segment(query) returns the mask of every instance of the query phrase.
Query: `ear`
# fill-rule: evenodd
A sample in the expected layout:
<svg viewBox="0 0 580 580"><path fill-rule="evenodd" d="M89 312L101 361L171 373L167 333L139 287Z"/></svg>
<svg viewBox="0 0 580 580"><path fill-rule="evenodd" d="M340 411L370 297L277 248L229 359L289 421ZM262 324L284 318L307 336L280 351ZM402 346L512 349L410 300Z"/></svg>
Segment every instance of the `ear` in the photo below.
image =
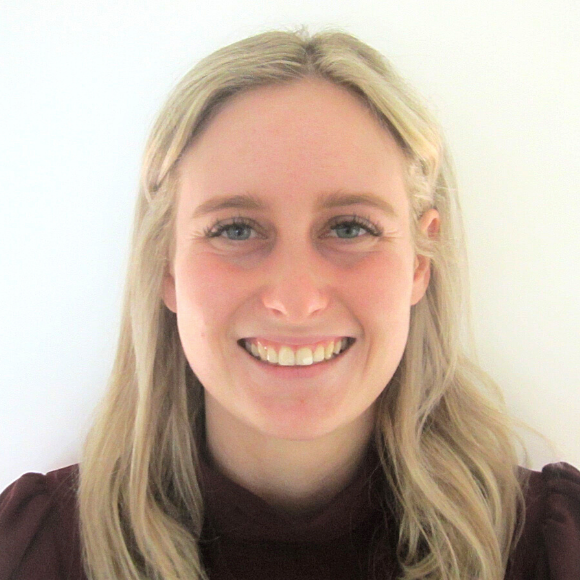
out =
<svg viewBox="0 0 580 580"><path fill-rule="evenodd" d="M415 266L411 301L411 305L417 304L425 294L430 280L430 259L421 255L417 255L415 259ZM419 225L420 230L426 234L430 238L436 238L439 231L440 220L438 211L433 208L424 213L420 220Z"/></svg>
<svg viewBox="0 0 580 580"><path fill-rule="evenodd" d="M172 266L170 265L167 270L164 276L162 287L162 298L164 302L168 309L175 313L177 312L175 281L174 275L172 271Z"/></svg>

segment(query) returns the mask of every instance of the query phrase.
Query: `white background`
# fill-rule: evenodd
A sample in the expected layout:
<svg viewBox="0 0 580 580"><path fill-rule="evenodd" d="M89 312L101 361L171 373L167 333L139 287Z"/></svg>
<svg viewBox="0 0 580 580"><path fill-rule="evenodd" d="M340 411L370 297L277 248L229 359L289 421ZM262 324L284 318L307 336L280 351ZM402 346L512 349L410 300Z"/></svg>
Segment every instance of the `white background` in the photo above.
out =
<svg viewBox="0 0 580 580"><path fill-rule="evenodd" d="M580 266L580 104L580 3L575 0L486 1L444 0L331 0L170 1L106 0L0 0L0 489L26 471L44 472L78 461L81 442L110 371L115 346L140 157L153 119L170 88L197 60L221 46L269 28L308 24L313 31L328 25L340 26L383 52L426 99L444 127L457 167L468 241L474 327L482 365L502 386L511 412L554 441L555 449L528 435L533 468L562 459L580 467L580 313L579 298Z"/></svg>

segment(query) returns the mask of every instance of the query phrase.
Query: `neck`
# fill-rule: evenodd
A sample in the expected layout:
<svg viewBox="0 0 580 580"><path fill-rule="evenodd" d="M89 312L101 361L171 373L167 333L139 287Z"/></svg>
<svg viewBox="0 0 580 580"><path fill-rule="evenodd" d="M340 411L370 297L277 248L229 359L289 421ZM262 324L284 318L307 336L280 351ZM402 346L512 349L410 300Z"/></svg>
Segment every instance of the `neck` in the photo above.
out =
<svg viewBox="0 0 580 580"><path fill-rule="evenodd" d="M214 467L232 480L261 498L282 513L294 515L307 515L326 505L353 480L364 459L371 438L374 421L373 407L352 422L325 435L311 440L294 440L274 438L258 431L229 414L214 409L206 396L206 435L208 455Z"/></svg>

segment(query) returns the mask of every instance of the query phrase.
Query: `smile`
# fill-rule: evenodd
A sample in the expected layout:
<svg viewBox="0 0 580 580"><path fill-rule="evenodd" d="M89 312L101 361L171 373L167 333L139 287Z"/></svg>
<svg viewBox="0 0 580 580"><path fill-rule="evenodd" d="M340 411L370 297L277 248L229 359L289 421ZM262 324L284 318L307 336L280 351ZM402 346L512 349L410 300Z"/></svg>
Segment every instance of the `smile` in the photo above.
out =
<svg viewBox="0 0 580 580"><path fill-rule="evenodd" d="M303 346L295 350L289 346L283 345L275 347L271 344L264 344L258 339L242 339L238 341L238 345L243 348L252 356L262 362L275 366L307 366L314 365L332 360L348 350L355 341L355 339L350 337L341 338L310 346Z"/></svg>

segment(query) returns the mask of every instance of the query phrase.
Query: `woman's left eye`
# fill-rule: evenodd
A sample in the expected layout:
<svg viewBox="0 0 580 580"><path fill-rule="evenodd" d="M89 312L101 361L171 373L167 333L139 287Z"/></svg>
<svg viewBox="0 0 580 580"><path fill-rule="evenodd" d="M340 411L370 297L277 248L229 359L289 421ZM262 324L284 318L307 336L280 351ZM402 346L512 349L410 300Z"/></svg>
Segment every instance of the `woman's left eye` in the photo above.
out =
<svg viewBox="0 0 580 580"><path fill-rule="evenodd" d="M371 221L370 218L363 218L354 214L346 219L343 217L334 218L331 222L330 230L337 232L340 230L344 231L345 230L349 231L356 230L365 230L367 234L376 237L381 236L382 230L379 225ZM364 236L356 235L351 237L341 238L339 239L355 239Z"/></svg>
<svg viewBox="0 0 580 580"><path fill-rule="evenodd" d="M370 236L377 237L381 235L382 229L368 218L364 218L356 215L350 216L341 216L333 219L329 226L329 230L337 233L337 236L329 236L345 240L352 240L370 235ZM247 241L249 238L242 233L250 230L254 230L258 229L254 221L241 217L237 217L226 223L217 222L204 231L204 235L209 238L223 237L222 234L226 231L227 241ZM339 232L346 233L346 237L340 237ZM359 235L362 229L367 234ZM228 233L232 233L233 237L229 237ZM349 235L353 233L354 231L356 235Z"/></svg>

